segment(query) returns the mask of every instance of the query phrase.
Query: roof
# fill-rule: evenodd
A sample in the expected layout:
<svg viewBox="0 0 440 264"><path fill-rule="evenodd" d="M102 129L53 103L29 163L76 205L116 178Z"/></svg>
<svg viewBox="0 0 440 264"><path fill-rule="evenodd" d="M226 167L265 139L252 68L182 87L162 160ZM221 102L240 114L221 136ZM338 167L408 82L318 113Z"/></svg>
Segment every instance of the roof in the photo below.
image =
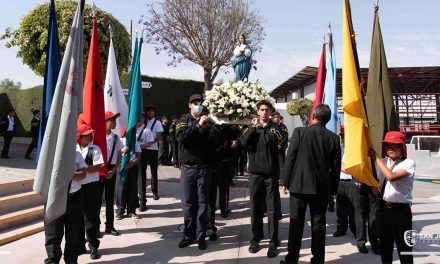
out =
<svg viewBox="0 0 440 264"><path fill-rule="evenodd" d="M391 86L393 90L393 93L404 93L419 94L440 93L440 66L435 66L431 67L392 67L388 69ZM285 97L284 95L294 92L308 85L316 82L318 68L309 66L307 66L276 88L270 92L271 96L275 98ZM339 67L337 70L337 93L342 93L341 85L342 83L342 71ZM368 79L368 68L361 68L361 74L366 83Z"/></svg>

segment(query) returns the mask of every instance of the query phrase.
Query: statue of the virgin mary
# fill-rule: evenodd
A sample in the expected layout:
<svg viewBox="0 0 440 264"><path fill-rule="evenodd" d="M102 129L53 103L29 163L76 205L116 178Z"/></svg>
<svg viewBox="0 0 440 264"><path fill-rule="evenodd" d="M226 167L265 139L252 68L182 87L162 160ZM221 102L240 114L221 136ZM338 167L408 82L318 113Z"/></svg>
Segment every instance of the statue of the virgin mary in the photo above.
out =
<svg viewBox="0 0 440 264"><path fill-rule="evenodd" d="M251 59L252 55L252 51L250 47L246 42L245 36L243 34L239 36L239 42L235 49L234 50L234 56L232 60L231 59L231 64L234 70L235 74L235 76L234 81L238 81L246 79L248 79L249 74L251 69L252 60Z"/></svg>

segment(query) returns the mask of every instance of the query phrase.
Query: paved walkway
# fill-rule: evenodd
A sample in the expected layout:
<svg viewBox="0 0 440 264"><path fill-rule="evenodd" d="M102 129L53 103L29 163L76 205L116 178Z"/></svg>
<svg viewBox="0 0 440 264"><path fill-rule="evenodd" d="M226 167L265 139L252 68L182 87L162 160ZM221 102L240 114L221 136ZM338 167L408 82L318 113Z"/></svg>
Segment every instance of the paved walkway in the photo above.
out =
<svg viewBox="0 0 440 264"><path fill-rule="evenodd" d="M248 247L251 236L249 210L249 193L247 177L238 177L236 181L237 186L231 189L231 199L230 206L232 213L228 219L224 219L217 215L217 224L220 236L219 240L212 242L208 241L208 248L205 252L198 250L196 244L184 249L177 248L181 235L180 229L183 221L180 204L179 171L171 167L159 167L159 187L161 198L158 202L150 198L148 202L148 211L140 214L141 219L135 221L128 218L115 222L116 228L121 231L121 236L117 237L106 235L101 239L100 251L103 255L100 260L93 261L89 259L88 255L84 255L79 258L79 263L214 263L278 263L286 253L288 228L288 196L282 196L283 219L280 224L280 238L282 242L280 249L280 256L274 259L269 259L265 256L268 246L268 240L262 241L262 249L256 254L249 254ZM427 233L440 233L440 185L416 181L414 191L414 203L412 207L413 213L414 229ZM335 230L336 217L334 213L327 213L326 259L328 263L380 263L380 257L371 252L365 255L357 252L353 235L349 234L343 237L335 238L331 235ZM42 263L45 257L44 240L44 234L40 233L0 247L0 263ZM18 167L26 167L32 175L32 162L26 161L19 155L12 154L13 158L6 163L0 158L0 175L7 169L17 174L22 171ZM309 263L311 256L311 238L310 221L307 219L302 246L300 263ZM440 252L440 242L430 244L417 244L414 251L435 251ZM440 263L440 256L417 256L414 263ZM13 169L5 166L10 164L15 164ZM399 263L395 252L395 263ZM105 209L100 216L104 217ZM265 231L267 236L267 225Z"/></svg>

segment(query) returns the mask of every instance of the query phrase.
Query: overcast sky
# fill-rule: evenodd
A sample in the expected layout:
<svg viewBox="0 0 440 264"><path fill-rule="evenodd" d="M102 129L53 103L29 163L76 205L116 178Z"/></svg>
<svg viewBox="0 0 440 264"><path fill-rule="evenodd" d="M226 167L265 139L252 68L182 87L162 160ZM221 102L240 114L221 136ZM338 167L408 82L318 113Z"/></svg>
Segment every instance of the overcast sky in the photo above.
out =
<svg viewBox="0 0 440 264"><path fill-rule="evenodd" d="M305 66L317 66L321 50L324 35L327 31L328 23L332 23L337 60L337 67L341 66L342 0L254 0L255 5L265 19L266 37L261 53L256 54L258 71L251 71L250 81L260 80L267 90L272 90L289 78ZM438 66L440 62L440 0L380 0L380 20L389 67L406 66ZM166 55L155 55L152 45L144 44L141 63L142 74L153 76L184 79L203 80L203 72L200 67L187 61L183 62L176 68L166 66L168 59ZM351 0L354 29L356 33L361 67L368 67L373 18L374 0ZM42 84L43 80L35 74L16 57L17 48L10 49L4 48L4 42L0 41L0 79L8 78L22 82L24 88ZM142 14L146 14L146 4L154 1L142 0L94 0L96 6L111 13L125 25L132 19L135 26L141 28L136 23ZM17 28L23 16L40 4L49 1L39 0L0 0L0 30L2 34L7 27ZM233 78L232 74L219 74L218 79L228 80Z"/></svg>

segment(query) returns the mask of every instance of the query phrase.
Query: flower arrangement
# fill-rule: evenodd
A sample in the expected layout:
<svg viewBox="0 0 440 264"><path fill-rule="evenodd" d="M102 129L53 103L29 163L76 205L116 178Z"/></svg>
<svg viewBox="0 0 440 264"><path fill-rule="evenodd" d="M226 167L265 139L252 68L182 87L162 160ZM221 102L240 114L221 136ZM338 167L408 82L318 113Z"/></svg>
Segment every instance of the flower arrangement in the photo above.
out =
<svg viewBox="0 0 440 264"><path fill-rule="evenodd" d="M225 82L219 85L214 85L210 91L206 91L204 104L210 111L211 115L219 119L234 121L249 119L256 114L256 104L261 100L265 99L269 101L273 104L275 103L275 99L271 97L258 81L255 83L251 83L246 80L237 82L229 81Z"/></svg>

